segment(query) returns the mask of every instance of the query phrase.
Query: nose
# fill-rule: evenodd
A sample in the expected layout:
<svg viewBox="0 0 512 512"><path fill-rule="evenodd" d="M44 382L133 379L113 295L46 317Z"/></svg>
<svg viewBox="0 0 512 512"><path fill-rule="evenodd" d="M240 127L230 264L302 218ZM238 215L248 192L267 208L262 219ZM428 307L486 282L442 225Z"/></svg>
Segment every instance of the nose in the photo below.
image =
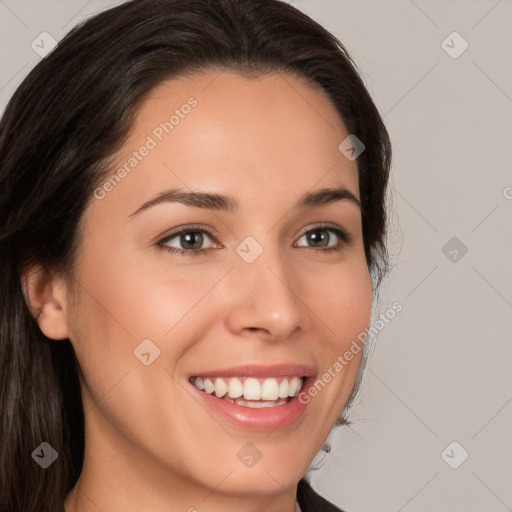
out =
<svg viewBox="0 0 512 512"><path fill-rule="evenodd" d="M301 327L301 321L304 321L303 306L297 284L300 277L294 274L293 266L287 265L278 249L265 249L261 255L251 264L238 257L231 278L235 281L230 292L230 305L227 316L228 329L236 335L245 335L249 333L270 340L284 340Z"/></svg>

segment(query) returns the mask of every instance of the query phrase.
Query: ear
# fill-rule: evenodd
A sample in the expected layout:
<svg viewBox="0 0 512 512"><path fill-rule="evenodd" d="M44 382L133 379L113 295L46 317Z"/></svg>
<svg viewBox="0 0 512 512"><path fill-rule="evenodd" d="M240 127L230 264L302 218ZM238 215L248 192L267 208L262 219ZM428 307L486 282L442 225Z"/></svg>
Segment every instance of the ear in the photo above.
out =
<svg viewBox="0 0 512 512"><path fill-rule="evenodd" d="M68 318L66 313L67 299L66 286L64 280L40 265L36 265L24 272L21 277L23 290L27 304L31 312L44 335L51 339L58 340L69 338Z"/></svg>

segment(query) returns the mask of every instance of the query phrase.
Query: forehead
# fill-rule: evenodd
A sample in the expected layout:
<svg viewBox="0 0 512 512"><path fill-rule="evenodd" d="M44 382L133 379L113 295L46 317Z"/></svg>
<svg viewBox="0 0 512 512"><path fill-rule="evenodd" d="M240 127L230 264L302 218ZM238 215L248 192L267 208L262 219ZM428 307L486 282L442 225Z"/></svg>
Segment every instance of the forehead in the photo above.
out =
<svg viewBox="0 0 512 512"><path fill-rule="evenodd" d="M166 188L206 189L219 193L236 191L241 203L256 204L264 199L295 198L309 189L343 185L359 197L356 161L348 161L337 147L349 135L341 118L327 96L321 89L290 75L277 73L248 78L229 72L212 71L167 81L154 88L139 106L128 139L116 156L111 170L114 174L124 165L123 179L107 197L111 201L119 200L131 208Z"/></svg>

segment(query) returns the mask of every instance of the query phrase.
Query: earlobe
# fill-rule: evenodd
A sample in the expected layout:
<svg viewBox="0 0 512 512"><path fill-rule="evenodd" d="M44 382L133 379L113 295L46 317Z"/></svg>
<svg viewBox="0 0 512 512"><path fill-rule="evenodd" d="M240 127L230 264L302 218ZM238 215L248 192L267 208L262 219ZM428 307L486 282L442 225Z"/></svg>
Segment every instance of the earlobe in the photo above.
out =
<svg viewBox="0 0 512 512"><path fill-rule="evenodd" d="M24 296L31 313L34 317L44 335L51 339L60 340L68 338L69 334L67 313L66 290L64 280L40 265L37 265L23 272L21 279Z"/></svg>

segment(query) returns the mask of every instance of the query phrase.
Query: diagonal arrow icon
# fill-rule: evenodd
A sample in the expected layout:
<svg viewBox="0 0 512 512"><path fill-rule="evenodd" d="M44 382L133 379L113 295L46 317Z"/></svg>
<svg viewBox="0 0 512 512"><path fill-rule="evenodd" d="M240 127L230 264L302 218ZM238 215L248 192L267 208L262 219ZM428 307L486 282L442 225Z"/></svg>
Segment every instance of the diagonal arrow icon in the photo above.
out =
<svg viewBox="0 0 512 512"><path fill-rule="evenodd" d="M58 453L48 442L43 442L32 451L31 455L33 459L41 468L45 469L49 467L58 457Z"/></svg>
<svg viewBox="0 0 512 512"><path fill-rule="evenodd" d="M146 338L135 348L133 352L135 357L145 366L149 366L160 356L161 352L158 346L150 339Z"/></svg>
<svg viewBox="0 0 512 512"><path fill-rule="evenodd" d="M251 263L255 261L262 253L263 249L259 243L253 238L253 237L249 236L242 240L236 249L237 254L247 263Z"/></svg>
<svg viewBox="0 0 512 512"><path fill-rule="evenodd" d="M453 441L441 452L441 457L448 466L455 470L459 468L468 458L469 454L457 441Z"/></svg>
<svg viewBox="0 0 512 512"><path fill-rule="evenodd" d="M354 134L350 134L339 144L338 149L348 160L353 161L365 150L365 146L361 140Z"/></svg>
<svg viewBox="0 0 512 512"><path fill-rule="evenodd" d="M246 443L237 453L237 458L248 468L252 468L260 460L262 456L262 452L252 443Z"/></svg>

